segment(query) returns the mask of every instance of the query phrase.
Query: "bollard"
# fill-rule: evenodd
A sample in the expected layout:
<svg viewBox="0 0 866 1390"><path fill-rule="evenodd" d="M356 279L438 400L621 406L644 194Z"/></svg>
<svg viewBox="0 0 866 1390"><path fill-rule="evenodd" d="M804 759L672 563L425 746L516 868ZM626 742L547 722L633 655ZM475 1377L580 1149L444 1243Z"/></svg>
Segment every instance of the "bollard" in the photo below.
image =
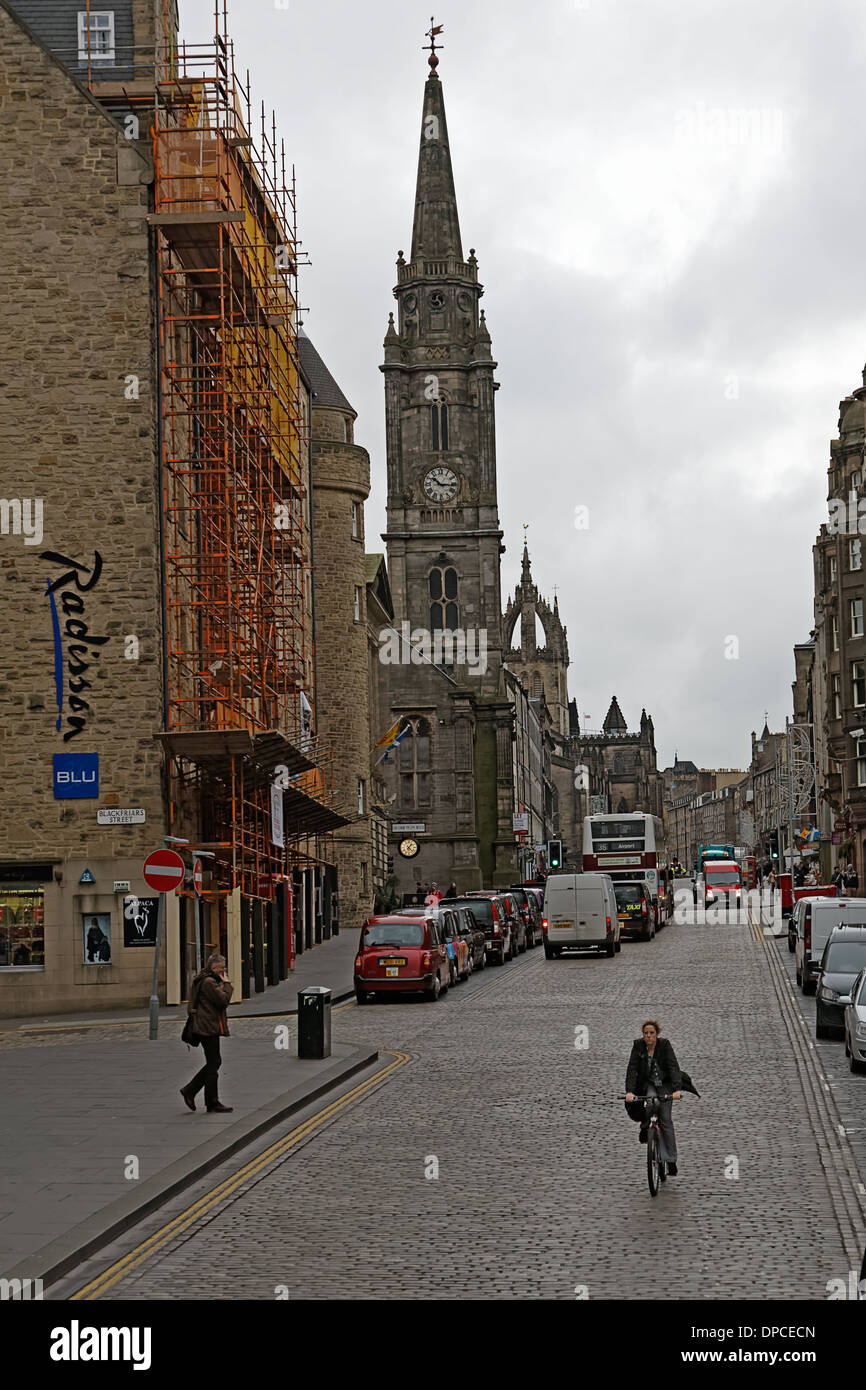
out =
<svg viewBox="0 0 866 1390"><path fill-rule="evenodd" d="M331 1055L331 992L328 988L320 986L312 986L298 992L298 1057L302 1059L322 1059Z"/></svg>

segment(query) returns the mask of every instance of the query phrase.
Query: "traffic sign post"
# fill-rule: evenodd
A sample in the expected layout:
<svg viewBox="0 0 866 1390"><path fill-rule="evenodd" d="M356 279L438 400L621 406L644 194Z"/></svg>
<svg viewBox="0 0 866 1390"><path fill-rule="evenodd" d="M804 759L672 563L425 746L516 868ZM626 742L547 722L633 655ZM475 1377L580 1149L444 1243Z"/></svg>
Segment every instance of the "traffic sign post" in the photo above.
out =
<svg viewBox="0 0 866 1390"><path fill-rule="evenodd" d="M158 992L158 974L165 915L165 893L182 885L184 876L184 862L174 850L163 849L155 851L148 856L143 867L143 875L148 886L159 893L156 942L154 952L152 991L149 1003L149 1040L155 1040L158 1035L159 1005Z"/></svg>

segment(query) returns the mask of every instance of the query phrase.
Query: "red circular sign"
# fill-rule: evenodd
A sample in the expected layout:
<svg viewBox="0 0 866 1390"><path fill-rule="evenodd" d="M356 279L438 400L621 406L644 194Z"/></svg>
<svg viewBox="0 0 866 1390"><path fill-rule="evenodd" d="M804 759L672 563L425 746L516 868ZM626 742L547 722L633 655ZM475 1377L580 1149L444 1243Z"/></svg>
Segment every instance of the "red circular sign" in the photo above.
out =
<svg viewBox="0 0 866 1390"><path fill-rule="evenodd" d="M143 867L143 875L148 886L158 892L170 891L183 885L184 873L184 862L177 853L169 849L156 850L148 856Z"/></svg>
<svg viewBox="0 0 866 1390"><path fill-rule="evenodd" d="M193 868L193 883L196 894L201 895L203 887L203 866L200 859L196 859Z"/></svg>

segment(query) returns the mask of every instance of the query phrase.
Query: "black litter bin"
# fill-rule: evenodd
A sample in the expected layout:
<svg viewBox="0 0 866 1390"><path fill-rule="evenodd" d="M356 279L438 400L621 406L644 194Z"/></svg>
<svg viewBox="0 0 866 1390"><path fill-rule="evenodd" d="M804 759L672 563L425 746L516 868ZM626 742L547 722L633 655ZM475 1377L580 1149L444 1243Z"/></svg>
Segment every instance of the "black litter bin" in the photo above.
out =
<svg viewBox="0 0 866 1390"><path fill-rule="evenodd" d="M331 1056L331 992L328 988L320 986L312 986L298 992L298 1057L304 1059L320 1059Z"/></svg>

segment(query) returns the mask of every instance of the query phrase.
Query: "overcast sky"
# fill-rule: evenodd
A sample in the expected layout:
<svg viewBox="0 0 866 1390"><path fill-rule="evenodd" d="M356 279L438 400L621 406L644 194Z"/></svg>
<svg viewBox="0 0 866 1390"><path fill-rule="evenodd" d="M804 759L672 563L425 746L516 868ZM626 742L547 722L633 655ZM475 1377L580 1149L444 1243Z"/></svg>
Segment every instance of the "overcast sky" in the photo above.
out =
<svg viewBox="0 0 866 1390"><path fill-rule="evenodd" d="M747 765L750 729L780 728L791 711L792 644L807 639L812 625L812 543L826 507L826 469L841 398L860 385L866 350L864 223L866 13L856 0L563 0L461 0L435 16L445 27L440 60L464 248L475 247L501 388L496 397L499 506L507 549L502 566L503 604L518 580L525 522L535 580L551 602L555 584L570 646L569 688L586 728L599 729L614 691L631 728L644 705L654 719L660 767L679 755L706 767ZM250 69L254 96L274 109L297 173L299 233L313 262L300 279L306 329L358 413L355 439L370 451L373 485L367 508L367 550L383 549L385 482L382 342L391 308L397 249L409 250L430 7L428 0L233 0L228 13L239 65ZM212 0L180 0L182 33L192 42L212 33Z"/></svg>

